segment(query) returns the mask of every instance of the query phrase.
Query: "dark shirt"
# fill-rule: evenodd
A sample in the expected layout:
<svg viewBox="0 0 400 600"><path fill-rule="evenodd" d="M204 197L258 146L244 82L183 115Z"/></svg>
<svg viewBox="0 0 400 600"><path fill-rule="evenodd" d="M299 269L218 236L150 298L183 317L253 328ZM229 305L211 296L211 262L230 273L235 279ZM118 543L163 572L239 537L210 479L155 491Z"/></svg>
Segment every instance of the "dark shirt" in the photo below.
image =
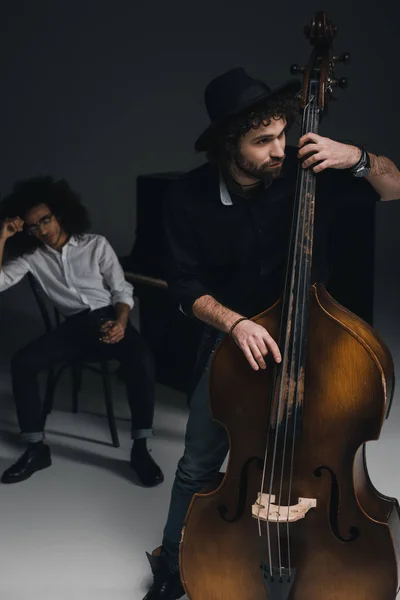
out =
<svg viewBox="0 0 400 600"><path fill-rule="evenodd" d="M227 307L245 316L253 316L269 307L282 293L283 289L298 167L297 148L286 147L286 157L280 176L267 187L261 186L249 197L245 198L234 191L234 186L227 184L232 198L232 205L226 205L221 202L218 167L208 163L184 175L179 181L166 204L165 217L167 244L167 278L171 294L185 314L192 315L192 305L197 298L208 294ZM347 171L329 169L317 175L316 208L312 272L312 281L326 283L329 275L326 256L326 242L328 226L335 210L349 202L375 202L380 197L365 179L356 178Z"/></svg>

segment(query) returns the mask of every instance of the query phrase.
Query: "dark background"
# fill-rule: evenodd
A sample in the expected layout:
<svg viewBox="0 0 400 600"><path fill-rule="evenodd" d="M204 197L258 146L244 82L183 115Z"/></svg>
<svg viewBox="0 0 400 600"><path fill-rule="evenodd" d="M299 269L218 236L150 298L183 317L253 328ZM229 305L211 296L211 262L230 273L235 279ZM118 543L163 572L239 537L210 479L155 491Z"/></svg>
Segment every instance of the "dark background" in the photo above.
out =
<svg viewBox="0 0 400 600"><path fill-rule="evenodd" d="M308 0L302 2L249 0L240 3L215 0L160 2L60 0L11 1L0 7L1 92L0 97L0 193L6 195L15 180L43 173L66 178L82 196L91 213L94 230L107 236L120 256L129 252L134 240L136 176L140 174L190 169L202 161L193 151L193 141L209 122L203 105L203 87L213 77L230 68L241 65L273 87L289 77L290 64L306 62L311 48L303 33L303 26L309 23L316 10L325 10L338 28L335 50L352 52L352 64L338 67L336 74L349 76L349 89L337 92L338 102L331 105L330 115L321 126L321 135L366 144L373 152L387 155L400 165L400 150L398 144L399 61L398 42L399 4L388 0L361 2L328 1L318 5ZM399 239L400 201L378 206L376 226L376 284L375 323L395 354L400 336L397 316L400 243ZM2 353L12 349L18 333L25 337L37 313L25 283L2 295L1 324Z"/></svg>

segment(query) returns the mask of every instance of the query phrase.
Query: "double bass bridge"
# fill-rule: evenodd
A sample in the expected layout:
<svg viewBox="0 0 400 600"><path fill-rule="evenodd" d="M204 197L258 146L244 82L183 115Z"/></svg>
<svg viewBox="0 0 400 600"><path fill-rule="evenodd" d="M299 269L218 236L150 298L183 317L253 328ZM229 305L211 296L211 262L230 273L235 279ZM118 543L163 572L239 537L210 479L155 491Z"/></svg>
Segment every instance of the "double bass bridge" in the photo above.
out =
<svg viewBox="0 0 400 600"><path fill-rule="evenodd" d="M271 495L263 493L259 493L256 503L252 505L252 515L255 519L264 521L278 523L276 522L288 523L297 521L304 518L309 511L317 506L317 500L309 498L299 498L299 502L297 504L288 506L278 505L275 502L275 495Z"/></svg>

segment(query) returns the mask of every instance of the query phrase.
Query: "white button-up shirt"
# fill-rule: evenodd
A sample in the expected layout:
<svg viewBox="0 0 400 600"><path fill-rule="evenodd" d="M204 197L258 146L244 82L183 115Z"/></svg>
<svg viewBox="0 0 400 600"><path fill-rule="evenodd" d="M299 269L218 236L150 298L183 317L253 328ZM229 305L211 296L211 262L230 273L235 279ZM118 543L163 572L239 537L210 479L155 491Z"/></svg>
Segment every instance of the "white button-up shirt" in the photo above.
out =
<svg viewBox="0 0 400 600"><path fill-rule="evenodd" d="M34 276L50 299L63 315L69 316L87 309L93 310L118 303L123 303L133 307L133 286L125 280L123 270L113 249L107 240L101 235L85 234L80 236L72 237L64 246L60 252L46 246L38 248L31 254L27 254L6 263L0 270L0 292L16 284L29 272Z"/></svg>

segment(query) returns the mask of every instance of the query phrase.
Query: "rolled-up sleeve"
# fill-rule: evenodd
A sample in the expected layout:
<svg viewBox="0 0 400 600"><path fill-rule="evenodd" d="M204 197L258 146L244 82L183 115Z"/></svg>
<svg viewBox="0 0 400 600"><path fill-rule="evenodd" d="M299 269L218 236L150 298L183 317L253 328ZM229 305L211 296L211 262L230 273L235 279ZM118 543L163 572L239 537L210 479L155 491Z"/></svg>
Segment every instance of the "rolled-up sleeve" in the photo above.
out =
<svg viewBox="0 0 400 600"><path fill-rule="evenodd" d="M169 291L173 301L185 315L193 317L192 307L197 298L209 294L204 272L202 267L201 252L193 222L193 216L185 202L184 189L178 184L165 202L164 215L164 220L166 243L165 268Z"/></svg>
<svg viewBox="0 0 400 600"><path fill-rule="evenodd" d="M30 271L29 264L25 258L21 257L9 261L4 264L1 268L0 273L0 292L2 292L16 284Z"/></svg>
<svg viewBox="0 0 400 600"><path fill-rule="evenodd" d="M127 305L132 309L134 305L133 294L133 287L130 283L126 281L123 270L116 254L108 241L104 237L100 237L100 254L99 258L100 270L111 293L112 299L112 303L114 306L118 303L122 303Z"/></svg>

